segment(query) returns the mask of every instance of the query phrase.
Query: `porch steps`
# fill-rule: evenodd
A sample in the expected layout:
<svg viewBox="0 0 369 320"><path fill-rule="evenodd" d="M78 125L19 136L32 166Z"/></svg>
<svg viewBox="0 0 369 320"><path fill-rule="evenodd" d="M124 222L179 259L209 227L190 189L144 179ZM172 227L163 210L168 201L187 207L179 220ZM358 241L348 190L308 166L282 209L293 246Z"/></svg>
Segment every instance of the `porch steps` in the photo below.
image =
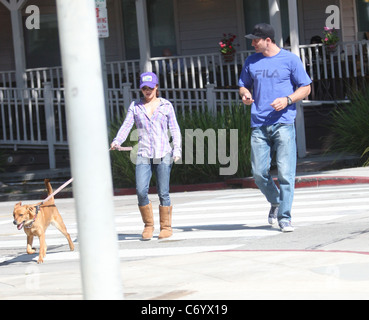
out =
<svg viewBox="0 0 369 320"><path fill-rule="evenodd" d="M54 190L60 186L72 176L69 168L62 169L40 170L29 172L16 172L0 173L0 201L18 201L33 200L42 201L47 195L44 180L46 178L50 179L51 184ZM69 185L58 194L58 198L72 197L72 185Z"/></svg>
<svg viewBox="0 0 369 320"><path fill-rule="evenodd" d="M49 157L47 149L42 149L35 147L34 148L21 150L3 149L0 150L0 167L1 169L0 174L3 172L13 173L15 174L18 172L35 172L41 170L49 169ZM68 150L60 149L55 151L56 168L69 167L70 163L69 158L69 154Z"/></svg>

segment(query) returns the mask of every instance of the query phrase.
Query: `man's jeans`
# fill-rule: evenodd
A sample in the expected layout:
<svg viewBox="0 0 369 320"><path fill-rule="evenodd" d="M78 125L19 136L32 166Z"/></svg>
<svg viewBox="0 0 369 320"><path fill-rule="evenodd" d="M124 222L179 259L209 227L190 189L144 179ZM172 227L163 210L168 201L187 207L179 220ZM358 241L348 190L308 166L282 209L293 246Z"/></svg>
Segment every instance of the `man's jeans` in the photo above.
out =
<svg viewBox="0 0 369 320"><path fill-rule="evenodd" d="M151 159L137 156L136 167L136 191L138 199L138 206L144 206L149 204L149 200L148 196L150 181L152 176L152 172L155 171L156 176L156 180L157 190L161 206L170 206L171 204L169 193L170 175L171 170L173 161L169 152L164 158L158 159Z"/></svg>
<svg viewBox="0 0 369 320"><path fill-rule="evenodd" d="M291 210L294 192L296 165L296 152L295 129L294 124L276 124L274 125L258 127L253 129L251 137L251 146L252 150L251 155L253 173L256 184L272 205L279 205L278 217L278 221L291 221ZM270 172L271 161L274 151L276 152L276 159L278 171L278 180L280 188L278 189L271 177Z"/></svg>

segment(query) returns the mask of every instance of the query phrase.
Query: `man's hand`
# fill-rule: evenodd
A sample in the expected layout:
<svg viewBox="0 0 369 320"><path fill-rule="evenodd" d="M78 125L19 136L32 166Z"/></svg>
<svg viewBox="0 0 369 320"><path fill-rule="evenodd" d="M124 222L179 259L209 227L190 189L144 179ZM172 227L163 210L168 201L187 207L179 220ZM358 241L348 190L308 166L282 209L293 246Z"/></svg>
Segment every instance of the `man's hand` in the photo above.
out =
<svg viewBox="0 0 369 320"><path fill-rule="evenodd" d="M246 105L250 105L255 101L252 98L252 97L251 93L247 92L249 93L244 93L242 96L242 102Z"/></svg>
<svg viewBox="0 0 369 320"><path fill-rule="evenodd" d="M288 103L287 98L285 97L281 98L278 98L273 101L271 105L276 111L280 111L287 107Z"/></svg>

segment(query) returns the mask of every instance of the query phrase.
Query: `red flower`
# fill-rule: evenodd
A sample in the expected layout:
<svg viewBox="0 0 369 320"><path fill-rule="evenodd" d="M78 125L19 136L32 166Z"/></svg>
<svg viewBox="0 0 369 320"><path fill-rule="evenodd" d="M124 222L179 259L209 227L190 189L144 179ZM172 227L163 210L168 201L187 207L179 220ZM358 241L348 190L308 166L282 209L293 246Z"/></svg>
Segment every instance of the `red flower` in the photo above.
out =
<svg viewBox="0 0 369 320"><path fill-rule="evenodd" d="M223 39L219 42L220 47L221 47L220 51L222 54L226 54L233 53L236 51L234 47L233 43L236 38L236 35L229 33L228 35L224 33L223 35Z"/></svg>

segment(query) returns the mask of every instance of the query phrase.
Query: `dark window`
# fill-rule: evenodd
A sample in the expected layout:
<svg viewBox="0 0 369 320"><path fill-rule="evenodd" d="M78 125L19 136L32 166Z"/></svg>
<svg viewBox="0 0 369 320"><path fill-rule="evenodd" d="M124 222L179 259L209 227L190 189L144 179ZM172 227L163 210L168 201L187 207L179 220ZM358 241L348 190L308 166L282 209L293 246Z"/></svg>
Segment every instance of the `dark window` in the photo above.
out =
<svg viewBox="0 0 369 320"><path fill-rule="evenodd" d="M61 61L59 45L58 27L56 14L46 14L44 15L40 14L40 29L28 29L24 27L25 50L26 56L26 68L48 67L61 66ZM23 25L25 26L25 19L28 17L24 17L24 21Z"/></svg>

